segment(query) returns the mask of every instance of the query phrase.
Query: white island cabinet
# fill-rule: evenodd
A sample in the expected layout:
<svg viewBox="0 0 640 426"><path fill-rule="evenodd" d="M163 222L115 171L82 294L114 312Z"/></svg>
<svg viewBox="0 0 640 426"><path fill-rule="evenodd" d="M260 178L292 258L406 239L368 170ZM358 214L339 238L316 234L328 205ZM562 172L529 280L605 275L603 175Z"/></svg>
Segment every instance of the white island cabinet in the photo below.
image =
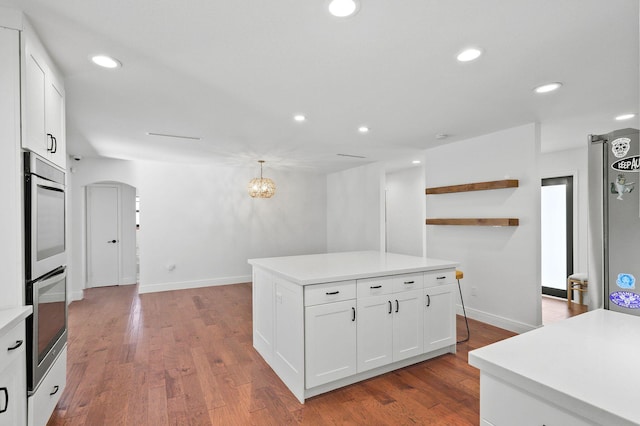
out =
<svg viewBox="0 0 640 426"><path fill-rule="evenodd" d="M640 317L600 309L534 330L473 351L469 353L469 363L480 369L480 424L497 426L510 425L545 425L549 426L610 425L623 426L640 424L640 410L637 405L640 398L640 371L637 367L636 361L640 352Z"/></svg>
<svg viewBox="0 0 640 426"><path fill-rule="evenodd" d="M248 261L253 267L253 345L301 403L309 397L447 353L455 353L455 332L454 287L456 262L372 251L366 251L254 259Z"/></svg>

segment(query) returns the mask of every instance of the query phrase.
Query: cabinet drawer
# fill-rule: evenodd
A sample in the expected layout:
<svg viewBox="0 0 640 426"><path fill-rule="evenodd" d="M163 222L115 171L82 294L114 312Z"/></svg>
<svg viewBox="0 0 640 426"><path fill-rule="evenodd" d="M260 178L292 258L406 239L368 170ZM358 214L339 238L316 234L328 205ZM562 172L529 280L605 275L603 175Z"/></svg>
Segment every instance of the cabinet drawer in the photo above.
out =
<svg viewBox="0 0 640 426"><path fill-rule="evenodd" d="M28 410L29 424L35 426L46 425L58 402L65 388L66 380L67 346L66 345L45 376L33 395L28 398Z"/></svg>
<svg viewBox="0 0 640 426"><path fill-rule="evenodd" d="M25 357L25 349L26 345L25 334L25 322L22 321L0 338L0 366L4 366L9 364L16 358ZM10 348L16 348L11 350Z"/></svg>
<svg viewBox="0 0 640 426"><path fill-rule="evenodd" d="M304 305L309 306L333 302L352 299L356 298L356 282L352 280L353 281L346 281L322 284L308 285L304 287Z"/></svg>
<svg viewBox="0 0 640 426"><path fill-rule="evenodd" d="M424 277L424 273L418 273L414 274L408 274L398 275L393 277L393 291L394 293L411 290L423 289Z"/></svg>
<svg viewBox="0 0 640 426"><path fill-rule="evenodd" d="M390 277L379 277L375 278L369 278L365 279L357 280L357 292L358 298L367 297L385 294L389 294L393 292L393 279Z"/></svg>
<svg viewBox="0 0 640 426"><path fill-rule="evenodd" d="M424 273L424 283L425 287L430 287L440 285L451 284L455 283L455 269L448 269L446 270L440 270L428 272Z"/></svg>

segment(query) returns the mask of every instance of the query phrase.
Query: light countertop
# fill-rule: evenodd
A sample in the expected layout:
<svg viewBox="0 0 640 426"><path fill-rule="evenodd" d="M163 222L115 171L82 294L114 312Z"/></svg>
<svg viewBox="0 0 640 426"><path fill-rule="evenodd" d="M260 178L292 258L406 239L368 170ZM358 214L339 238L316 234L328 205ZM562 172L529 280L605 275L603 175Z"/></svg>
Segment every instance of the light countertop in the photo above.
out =
<svg viewBox="0 0 640 426"><path fill-rule="evenodd" d="M528 391L549 402L562 407L572 407L575 412L600 424L605 424L613 419L617 425L640 424L640 362L640 317L601 309L593 311L519 335L473 351L469 353L469 363L482 371Z"/></svg>
<svg viewBox="0 0 640 426"><path fill-rule="evenodd" d="M0 336L2 336L9 331L15 327L19 322L23 320L32 313L32 306L23 306L19 307L0 309Z"/></svg>
<svg viewBox="0 0 640 426"><path fill-rule="evenodd" d="M458 266L458 262L374 251L359 251L357 252L348 252L306 255L252 259L247 262L255 267L260 267L298 284L302 285L341 281L372 277L421 272L441 269L454 268Z"/></svg>

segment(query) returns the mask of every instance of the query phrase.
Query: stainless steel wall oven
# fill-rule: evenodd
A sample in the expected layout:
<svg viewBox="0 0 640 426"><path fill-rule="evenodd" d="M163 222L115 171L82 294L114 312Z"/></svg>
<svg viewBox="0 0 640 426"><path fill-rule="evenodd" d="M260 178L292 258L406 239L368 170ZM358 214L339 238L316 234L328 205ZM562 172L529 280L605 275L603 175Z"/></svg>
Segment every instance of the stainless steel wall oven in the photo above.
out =
<svg viewBox="0 0 640 426"><path fill-rule="evenodd" d="M32 152L24 151L25 246L25 295L26 303L33 306L33 314L27 318L27 371L28 387L30 394L36 391L39 383L64 347L67 339L67 297L66 274L65 207L65 172Z"/></svg>

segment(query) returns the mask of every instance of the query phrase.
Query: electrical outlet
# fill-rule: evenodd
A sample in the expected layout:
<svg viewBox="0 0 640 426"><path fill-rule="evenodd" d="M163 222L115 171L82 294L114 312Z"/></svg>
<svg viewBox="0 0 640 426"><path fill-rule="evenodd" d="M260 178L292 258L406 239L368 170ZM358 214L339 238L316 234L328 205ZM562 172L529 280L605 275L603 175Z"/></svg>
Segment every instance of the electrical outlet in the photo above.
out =
<svg viewBox="0 0 640 426"><path fill-rule="evenodd" d="M472 287L471 290L471 295L473 296L477 296L477 287Z"/></svg>

